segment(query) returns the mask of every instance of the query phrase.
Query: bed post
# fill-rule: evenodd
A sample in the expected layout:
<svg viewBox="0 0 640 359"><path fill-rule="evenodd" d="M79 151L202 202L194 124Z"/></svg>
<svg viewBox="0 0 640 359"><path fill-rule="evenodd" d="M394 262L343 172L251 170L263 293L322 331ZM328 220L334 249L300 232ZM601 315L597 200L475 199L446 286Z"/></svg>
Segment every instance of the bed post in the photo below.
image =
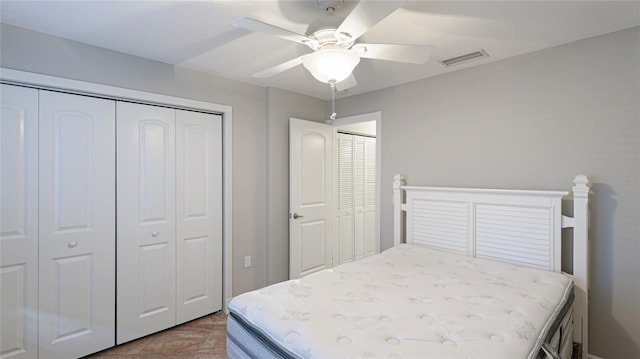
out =
<svg viewBox="0 0 640 359"><path fill-rule="evenodd" d="M588 209L589 179L584 175L577 175L574 180L573 194L574 200L574 215L573 258L573 277L575 288L574 315L574 342L581 343L581 347L578 353L584 359L588 357L588 300L589 278L589 246L588 237L589 217Z"/></svg>
<svg viewBox="0 0 640 359"><path fill-rule="evenodd" d="M405 186L405 177L397 173L393 178L393 200L394 226L393 230L394 246L398 245L402 242L404 235L404 228L402 219L403 205L403 199L401 186Z"/></svg>

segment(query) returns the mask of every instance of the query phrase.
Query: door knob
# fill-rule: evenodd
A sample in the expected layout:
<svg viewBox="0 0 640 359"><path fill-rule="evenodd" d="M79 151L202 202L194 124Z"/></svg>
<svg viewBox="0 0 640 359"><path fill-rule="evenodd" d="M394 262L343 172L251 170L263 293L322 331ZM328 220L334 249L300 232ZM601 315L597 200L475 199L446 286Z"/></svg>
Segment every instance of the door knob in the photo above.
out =
<svg viewBox="0 0 640 359"><path fill-rule="evenodd" d="M303 215L299 215L296 213L295 212L292 216L293 220L294 219L305 217Z"/></svg>

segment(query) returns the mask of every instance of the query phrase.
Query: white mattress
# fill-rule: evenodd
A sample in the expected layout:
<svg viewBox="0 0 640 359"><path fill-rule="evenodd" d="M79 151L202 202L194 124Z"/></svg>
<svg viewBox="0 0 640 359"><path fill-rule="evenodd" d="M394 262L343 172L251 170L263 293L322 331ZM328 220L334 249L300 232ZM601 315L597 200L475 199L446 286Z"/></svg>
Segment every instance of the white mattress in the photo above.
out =
<svg viewBox="0 0 640 359"><path fill-rule="evenodd" d="M310 275L301 279L284 282L238 296L230 302L231 314L293 357L308 358L415 358L425 357L446 358L520 358L535 357L553 322L560 314L561 308L572 299L572 282L562 274L454 254L411 245L400 245L375 256Z"/></svg>

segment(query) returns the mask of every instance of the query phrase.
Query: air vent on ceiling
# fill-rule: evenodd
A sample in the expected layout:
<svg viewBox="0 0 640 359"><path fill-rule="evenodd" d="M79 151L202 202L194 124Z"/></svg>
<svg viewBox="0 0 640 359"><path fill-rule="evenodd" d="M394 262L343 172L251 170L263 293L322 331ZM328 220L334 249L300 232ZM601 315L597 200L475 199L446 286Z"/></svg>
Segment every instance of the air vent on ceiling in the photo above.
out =
<svg viewBox="0 0 640 359"><path fill-rule="evenodd" d="M440 63L447 67L460 64L479 59L489 57L485 50L481 49L480 50L459 56L447 59L441 60Z"/></svg>

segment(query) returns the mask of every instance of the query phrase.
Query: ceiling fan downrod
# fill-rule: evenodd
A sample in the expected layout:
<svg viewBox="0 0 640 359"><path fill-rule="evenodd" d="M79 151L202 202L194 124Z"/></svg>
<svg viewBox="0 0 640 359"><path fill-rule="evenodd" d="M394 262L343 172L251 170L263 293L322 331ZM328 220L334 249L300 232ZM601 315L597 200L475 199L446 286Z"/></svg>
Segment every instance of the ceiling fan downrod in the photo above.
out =
<svg viewBox="0 0 640 359"><path fill-rule="evenodd" d="M332 111L332 113L329 117L330 121L335 121L336 119L337 114L335 110L335 106L336 88L336 81L332 79L329 83L331 90Z"/></svg>

